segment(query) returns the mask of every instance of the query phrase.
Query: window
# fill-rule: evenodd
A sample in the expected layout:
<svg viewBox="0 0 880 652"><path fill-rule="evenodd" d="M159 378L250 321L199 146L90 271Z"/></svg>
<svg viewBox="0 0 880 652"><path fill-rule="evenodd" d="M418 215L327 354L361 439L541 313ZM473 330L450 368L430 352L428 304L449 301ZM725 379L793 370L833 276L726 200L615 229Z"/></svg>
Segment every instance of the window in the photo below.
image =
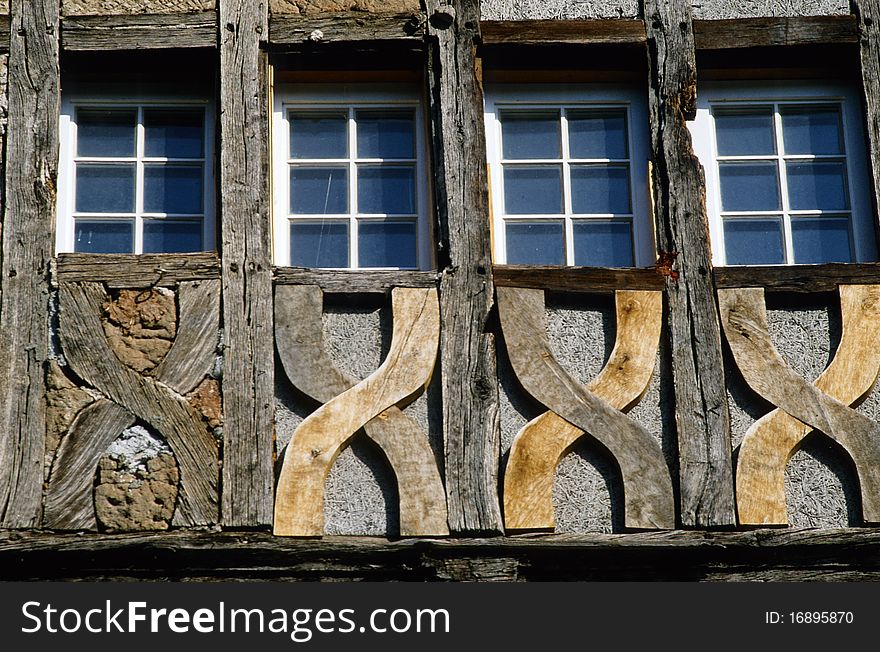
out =
<svg viewBox="0 0 880 652"><path fill-rule="evenodd" d="M799 264L866 261L876 258L868 184L860 100L849 88L819 84L810 87L777 83L764 85L718 84L702 89L696 119L691 125L695 149L706 171L707 203L715 262L722 265Z"/></svg>
<svg viewBox="0 0 880 652"><path fill-rule="evenodd" d="M62 105L57 247L59 252L110 253L173 253L201 251L214 248L212 115L207 101L129 101L119 98L65 98Z"/></svg>
<svg viewBox="0 0 880 652"><path fill-rule="evenodd" d="M573 265L624 267L653 264L655 258L647 184L648 137L644 93L636 89L590 85L540 85L518 86L501 84L486 90L487 147L492 191L493 229L496 262L504 264Z"/></svg>
<svg viewBox="0 0 880 652"><path fill-rule="evenodd" d="M424 125L417 87L394 85L383 87L356 84L296 85L282 86L276 96L274 127L274 253L277 264L316 268L426 269L431 266Z"/></svg>

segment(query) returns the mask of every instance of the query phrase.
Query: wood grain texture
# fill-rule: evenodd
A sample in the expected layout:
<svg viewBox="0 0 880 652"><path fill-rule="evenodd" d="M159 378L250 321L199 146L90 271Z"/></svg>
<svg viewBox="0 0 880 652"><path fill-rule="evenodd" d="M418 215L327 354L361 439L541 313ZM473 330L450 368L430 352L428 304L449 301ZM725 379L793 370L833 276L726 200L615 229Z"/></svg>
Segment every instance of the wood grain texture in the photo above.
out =
<svg viewBox="0 0 880 652"><path fill-rule="evenodd" d="M871 194L875 212L874 225L875 238L880 250L880 231L877 227L877 208L880 204L880 0L850 0L850 6L856 21L861 65L862 91L865 113L864 123L866 130L869 163L871 172Z"/></svg>
<svg viewBox="0 0 880 652"><path fill-rule="evenodd" d="M61 48L67 51L94 51L147 50L169 48L181 49L190 48L216 48L217 29L217 14L213 11L191 13L67 16L61 22Z"/></svg>
<svg viewBox="0 0 880 652"><path fill-rule="evenodd" d="M391 271L377 270L325 270L288 267L275 267L272 274L276 285L312 285L320 287L325 293L363 293L384 294L395 287L410 287L437 288L440 275L436 272L400 270Z"/></svg>
<svg viewBox="0 0 880 652"><path fill-rule="evenodd" d="M676 427L679 450L680 523L690 527L726 527L736 524L730 438L730 427L716 299L713 284L708 225L705 203L705 183L702 168L693 152L686 122L695 113L696 71L690 2L683 0L644 0L644 13L648 43L650 75L648 96L653 166L653 202L659 253L675 261L666 280L669 349L671 353Z"/></svg>
<svg viewBox="0 0 880 652"><path fill-rule="evenodd" d="M548 19L536 20L481 21L482 42L487 45L516 44L585 44L644 45L646 39L644 23L640 20L628 19L605 19L565 20Z"/></svg>
<svg viewBox="0 0 880 652"><path fill-rule="evenodd" d="M480 38L478 0L428 0L428 86L435 194L438 222L436 229L441 301L441 359L446 482L450 529L454 532L501 534L503 525L498 497L498 468L500 449L499 395L493 334L486 333L486 325L493 303L493 294L482 87L477 75L475 49Z"/></svg>
<svg viewBox="0 0 880 652"><path fill-rule="evenodd" d="M859 41L855 18L849 15L829 15L823 16L767 17L714 20L694 20L693 25L696 49L704 50L716 50L758 47L854 43Z"/></svg>
<svg viewBox="0 0 880 652"><path fill-rule="evenodd" d="M716 288L725 288L763 287L768 292L792 292L799 293L836 292L839 285L880 283L880 263L829 263L820 265L805 265L745 266L719 267L714 269Z"/></svg>
<svg viewBox="0 0 880 652"><path fill-rule="evenodd" d="M0 302L0 361L0 527L34 527L38 521L42 488L46 422L45 369L48 352L48 269L53 250L58 153L58 116L60 104L58 35L59 9L57 0L14 2L11 9L10 55L8 65L8 129L5 158L13 164L5 166L5 188L6 194L2 239L2 298Z"/></svg>
<svg viewBox="0 0 880 652"><path fill-rule="evenodd" d="M381 450L395 474L399 501L399 531L402 536L448 536L445 490L433 451L421 426L395 405L363 425L364 432ZM356 385L358 381L342 373L332 362L325 351L322 325L323 293L318 286L277 286L275 296L275 322L276 346L287 377L296 388L320 403L327 403Z"/></svg>
<svg viewBox="0 0 880 652"><path fill-rule="evenodd" d="M216 253L212 252L186 254L98 254L64 253L57 255L56 277L59 282L103 282L110 288L126 288L173 287L184 281L220 279L220 261Z"/></svg>
<svg viewBox="0 0 880 652"><path fill-rule="evenodd" d="M271 16L269 23L269 41L271 45L284 45L288 44L348 42L367 41L388 41L407 40L420 41L424 35L424 19L420 14L406 13L398 14L355 12L345 12L307 16L285 15L278 14ZM321 31L320 40L311 41L310 37L316 30Z"/></svg>
<svg viewBox="0 0 880 652"><path fill-rule="evenodd" d="M223 524L230 527L268 526L272 521L274 434L274 372L271 243L269 211L268 152L268 59L261 47L269 35L266 1L219 0L220 84L220 136L221 144L219 175L222 253L223 317L225 340L224 377L222 385L224 409Z"/></svg>
<svg viewBox="0 0 880 652"><path fill-rule="evenodd" d="M671 478L660 446L645 428L582 386L567 373L552 354L544 325L544 292L540 290L505 288L497 288L499 314L508 355L517 378L527 393L578 430L587 433L611 454L621 471L624 494L624 523L627 528L646 529L671 529L675 527L675 512ZM526 483L532 478L521 478Z"/></svg>
<svg viewBox="0 0 880 652"><path fill-rule="evenodd" d="M121 364L108 345L100 320L106 295L101 285L94 283L61 283L59 290L59 335L66 359L76 374L107 397L150 425L165 439L173 451L180 470L180 485L178 503L173 522L179 526L216 524L219 520L218 501L219 465L217 443L200 415L183 399L169 391L164 385Z"/></svg>
<svg viewBox="0 0 880 652"><path fill-rule="evenodd" d="M750 431L753 440L745 446L746 475L743 480L745 515L751 520L760 519L758 523L780 521L779 502L779 485L784 482L785 464L804 435L799 434L801 424L821 431L839 444L853 460L859 477L864 522L875 524L880 516L880 425L825 392L825 388L856 400L872 387L879 369L877 319L880 314L880 287L843 290L841 296L845 322L860 329L850 335L839 362L826 371L821 387L810 383L791 370L775 349L770 338L763 290L754 288L720 290L719 300L724 331L739 368L748 385L761 396L801 423L797 425L769 415L758 428L768 428L768 432L759 433L754 426ZM771 492L766 501L755 507L756 493ZM768 457L763 460L754 460L760 452ZM858 315L861 311L867 314L861 324ZM782 517L786 516L782 494ZM751 470L755 463L764 467ZM759 450L748 450L756 445Z"/></svg>
<svg viewBox="0 0 880 652"><path fill-rule="evenodd" d="M493 265L493 278L496 286L531 288L562 292L605 293L612 293L618 290L652 290L663 291L665 284L663 277L653 268L638 269L633 268L563 267L522 266L516 265Z"/></svg>
<svg viewBox="0 0 880 652"><path fill-rule="evenodd" d="M360 428L393 406L405 407L422 393L430 380L436 359L439 342L439 308L435 290L398 288L392 291L393 331L389 353L378 369L366 379L327 402L303 421L295 431L285 453L276 493L274 534L285 536L322 536L324 528L324 483L337 456Z"/></svg>
<svg viewBox="0 0 880 652"><path fill-rule="evenodd" d="M9 15L0 15L0 53L5 53L9 51L10 43L10 27L11 23Z"/></svg>
<svg viewBox="0 0 880 652"><path fill-rule="evenodd" d="M512 444L504 476L504 514L506 529L552 529L555 525L552 495L555 471L561 459L585 433L552 411L538 416L521 429ZM615 296L616 310L616 335L614 347L608 360L601 371L587 386L587 390L617 410L628 411L641 399L649 384L654 370L662 323L662 293L647 291L618 291Z"/></svg>

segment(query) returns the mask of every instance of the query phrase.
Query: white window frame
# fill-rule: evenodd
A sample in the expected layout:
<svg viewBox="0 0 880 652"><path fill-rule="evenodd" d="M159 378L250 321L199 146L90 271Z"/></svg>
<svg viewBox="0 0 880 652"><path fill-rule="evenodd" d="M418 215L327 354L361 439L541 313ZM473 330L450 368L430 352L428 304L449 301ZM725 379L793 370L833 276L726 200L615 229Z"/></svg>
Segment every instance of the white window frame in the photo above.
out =
<svg viewBox="0 0 880 652"><path fill-rule="evenodd" d="M502 164L500 112L506 109L561 109L620 108L626 111L629 154L632 227L633 264L638 268L653 265L657 259L648 179L650 151L646 92L641 87L617 84L555 84L547 83L513 84L486 84L485 93L485 119L491 191L492 222L494 259L497 264L507 264L505 221L565 221L564 234L566 267L574 264L573 225L574 221L595 219L606 220L612 216L583 217L572 214L568 166L568 140L563 119L562 145L564 210L562 214L542 216L530 215L504 215L504 185Z"/></svg>
<svg viewBox="0 0 880 652"><path fill-rule="evenodd" d="M135 223L133 252L138 255L142 250L144 217L163 218L162 213L147 213L143 212L144 164L175 161L164 157L144 157L143 152L144 137L143 112L145 108L184 108L199 107L204 109L204 153L202 159L185 159L186 162L203 162L203 194L202 251L216 251L215 166L214 135L215 131L214 105L212 101L202 96L156 93L145 94L106 90L92 93L71 93L63 95L60 109L59 188L57 199L56 252L60 253L75 252L75 167L77 144L76 109L81 108L137 108L137 120L136 155L129 160L136 164L135 211L131 216ZM97 215L94 219L121 219ZM169 219L175 219L177 215L170 215ZM116 160L128 157L111 157Z"/></svg>
<svg viewBox="0 0 880 652"><path fill-rule="evenodd" d="M366 272L401 269L394 267L360 267L358 261L358 221L406 221L410 216L363 214L356 212L357 164L378 163L388 159L362 159L353 157L355 133L352 127L353 112L359 109L385 109L410 108L414 110L415 122L416 262L415 270L430 270L434 265L430 212L427 135L422 92L418 85L402 83L279 83L274 90L272 129L272 183L273 259L276 266L290 266L290 223L298 221L309 222L320 221L322 216L291 216L289 210L290 193L289 166L290 139L289 112L298 110L349 109L349 123L348 134L349 150L347 159L320 159L321 163L338 162L349 166L348 189L349 266L341 269L358 269ZM343 221L340 216L332 216L333 221Z"/></svg>
<svg viewBox="0 0 880 652"><path fill-rule="evenodd" d="M851 85L830 82L746 81L722 82L701 83L698 95L696 119L688 123L693 139L694 150L704 168L706 180L706 197L713 261L718 266L726 265L716 142L713 109L755 105L782 104L836 104L840 106L846 168L850 201L850 227L853 262L876 261L875 219L869 192L870 184L864 135L862 102L857 90ZM783 221L784 265L792 265L793 255L788 192L783 171L780 177ZM777 147L776 157L782 158L779 107L774 107L774 128Z"/></svg>

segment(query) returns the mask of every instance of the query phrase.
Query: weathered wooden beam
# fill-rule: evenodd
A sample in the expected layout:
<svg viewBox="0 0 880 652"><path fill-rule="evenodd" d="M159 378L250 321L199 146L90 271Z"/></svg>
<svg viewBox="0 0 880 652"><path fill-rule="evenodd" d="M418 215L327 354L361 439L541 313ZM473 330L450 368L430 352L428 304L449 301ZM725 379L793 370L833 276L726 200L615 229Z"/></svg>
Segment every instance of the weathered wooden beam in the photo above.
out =
<svg viewBox="0 0 880 652"><path fill-rule="evenodd" d="M435 272L409 271L324 270L285 267L276 267L273 271L275 285L317 285L326 293L364 293L383 294L396 287L428 288L437 287L440 275Z"/></svg>
<svg viewBox="0 0 880 652"><path fill-rule="evenodd" d="M499 406L494 337L484 331L493 302L482 85L477 75L475 49L479 36L479 2L475 0L455 0L451 3L431 0L427 1L429 47L427 75L437 213L438 259L440 268L442 389L447 493L450 531L500 533L503 527L497 489L500 439Z"/></svg>
<svg viewBox="0 0 880 652"><path fill-rule="evenodd" d="M62 282L103 282L110 288L144 288L156 286L171 287L181 282L214 279L220 279L220 261L215 252L187 254L92 254L72 253L58 254L56 266L56 280Z"/></svg>
<svg viewBox="0 0 880 652"><path fill-rule="evenodd" d="M94 16L67 16L61 22L61 47L67 51L145 50L169 48L212 48L216 46L217 30L217 15L213 10L194 13L141 14Z"/></svg>
<svg viewBox="0 0 880 652"><path fill-rule="evenodd" d="M0 52L4 53L9 51L10 15L0 15Z"/></svg>
<svg viewBox="0 0 880 652"><path fill-rule="evenodd" d="M719 527L736 525L731 456L730 428L717 304L713 283L703 171L693 151L686 121L695 112L696 70L690 3L684 0L644 0L644 13L648 42L650 73L648 98L654 172L653 195L657 236L661 259L674 261L666 276L668 319L667 333L672 364L676 426L680 459L680 519L684 526Z"/></svg>
<svg viewBox="0 0 880 652"><path fill-rule="evenodd" d="M46 410L44 373L48 352L48 303L49 261L53 253L58 149L58 117L60 102L58 30L59 26L59 3L55 0L33 0L12 5L8 81L9 110L6 160L14 162L5 169L6 200L2 238L2 299L0 303L0 361L0 527L32 527L37 524L42 489Z"/></svg>
<svg viewBox="0 0 880 652"><path fill-rule="evenodd" d="M865 123L872 183L870 183L872 203L874 210L874 234L880 250L880 223L877 218L880 213L880 0L850 0L851 8L856 20L861 64L862 94L865 111Z"/></svg>
<svg viewBox="0 0 880 652"><path fill-rule="evenodd" d="M838 285L859 284L880 284L880 263L852 264L831 263L820 265L764 266L741 266L719 267L714 269L715 284L717 288L763 287L766 291L808 293L836 291Z"/></svg>
<svg viewBox="0 0 880 652"><path fill-rule="evenodd" d="M558 20L539 20L481 21L482 42L486 45L501 45L508 44L519 45L532 44L633 45L644 45L646 38L644 24L641 20L623 19Z"/></svg>
<svg viewBox="0 0 880 652"><path fill-rule="evenodd" d="M665 286L664 278L653 268L639 269L629 268L567 267L544 267L501 265L494 265L493 270L493 277L496 287L502 286L528 288L562 292L599 293L612 293L618 290L663 290Z"/></svg>
<svg viewBox="0 0 880 652"><path fill-rule="evenodd" d="M424 35L424 20L421 14L408 13L396 14L352 12L310 16L274 15L269 19L269 43L274 46L343 42L422 40Z"/></svg>
<svg viewBox="0 0 880 652"><path fill-rule="evenodd" d="M693 20L695 45L698 50L718 50L757 47L828 44L854 44L858 42L858 33L854 17L850 15L832 16L770 17L715 20Z"/></svg>
<svg viewBox="0 0 880 652"><path fill-rule="evenodd" d="M272 522L274 478L273 473L274 439L274 362L270 222L268 212L268 59L261 47L268 35L267 3L244 0L219 0L220 86L220 139L222 144L219 168L222 252L223 318L226 348L223 383L224 427L222 523L231 527L269 526Z"/></svg>

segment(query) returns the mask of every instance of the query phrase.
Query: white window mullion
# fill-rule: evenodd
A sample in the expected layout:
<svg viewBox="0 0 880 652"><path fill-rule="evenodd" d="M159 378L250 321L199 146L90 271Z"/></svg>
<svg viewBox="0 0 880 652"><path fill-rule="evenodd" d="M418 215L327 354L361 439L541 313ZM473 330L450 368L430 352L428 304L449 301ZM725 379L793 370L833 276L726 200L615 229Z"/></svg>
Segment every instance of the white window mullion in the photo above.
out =
<svg viewBox="0 0 880 652"><path fill-rule="evenodd" d="M348 136L348 154L349 176L347 192L349 199L349 267L354 268L359 268L358 243L358 222L357 217L359 210L357 199L357 131L354 107L349 107Z"/></svg>
<svg viewBox="0 0 880 652"><path fill-rule="evenodd" d="M562 161L563 185L564 235L565 259L567 265L574 265L574 257L571 182L569 135L568 129L567 112L565 108L560 108L561 131L560 129Z"/></svg>
<svg viewBox="0 0 880 652"><path fill-rule="evenodd" d="M773 104L774 117L774 128L777 152L776 157L779 174L780 191L783 214L783 231L785 251L784 258L786 264L793 264L794 260L793 238L791 226L790 203L788 195L787 174L784 153L784 143L782 131L782 124L780 106L777 102Z"/></svg>
<svg viewBox="0 0 880 652"><path fill-rule="evenodd" d="M135 206L134 243L134 253L139 254L143 252L143 219L142 215L144 211L144 180L145 172L144 168L145 144L144 113L143 106L139 106L137 110L136 141L136 154L137 158L136 169Z"/></svg>

